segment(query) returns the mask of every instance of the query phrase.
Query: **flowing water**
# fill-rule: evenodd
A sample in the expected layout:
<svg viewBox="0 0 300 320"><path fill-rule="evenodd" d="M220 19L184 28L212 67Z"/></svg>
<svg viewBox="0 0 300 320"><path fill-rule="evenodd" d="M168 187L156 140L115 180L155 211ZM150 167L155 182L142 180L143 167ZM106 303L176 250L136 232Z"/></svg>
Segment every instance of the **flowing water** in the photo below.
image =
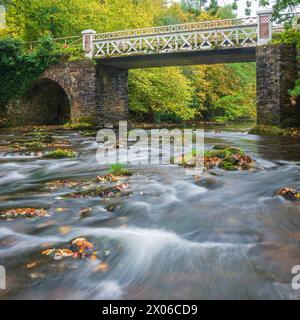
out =
<svg viewBox="0 0 300 320"><path fill-rule="evenodd" d="M78 159L46 160L24 155L0 155L0 209L24 207L46 208L50 216L39 218L8 221L0 220L0 265L5 266L7 275L7 290L0 290L0 299L300 299L300 292L291 288L292 267L300 263L300 205L296 202L289 202L273 195L278 189L288 186L300 189L300 140L296 138L263 137L247 134L246 128L209 128L205 130L205 144L207 148L219 143L230 144L242 148L256 160L261 169L257 171L222 172L218 175L204 174L199 180L185 174L185 170L174 165L134 166L130 168L135 174L127 179L130 186L129 192L123 196L108 199L90 198L62 200L60 196L67 190L45 191L45 184L56 179L87 179L105 173L105 169L98 164L95 158L96 144L93 138L84 137L75 132L57 131L57 136L70 140L79 154ZM40 254L46 248L62 248L67 246L70 240L82 236L92 242L96 251L105 252L105 256L94 260L67 258L57 260ZM15 134L1 134L1 142L15 139ZM89 207L93 210L87 215L80 214L80 209Z"/></svg>

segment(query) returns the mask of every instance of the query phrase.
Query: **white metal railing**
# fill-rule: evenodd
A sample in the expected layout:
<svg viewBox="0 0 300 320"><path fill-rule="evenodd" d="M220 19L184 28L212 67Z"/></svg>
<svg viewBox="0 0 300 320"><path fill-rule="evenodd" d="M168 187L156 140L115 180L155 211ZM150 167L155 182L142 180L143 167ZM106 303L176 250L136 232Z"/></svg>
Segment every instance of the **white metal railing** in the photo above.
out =
<svg viewBox="0 0 300 320"><path fill-rule="evenodd" d="M271 40L272 30L272 19L270 10L266 10L258 13L257 17L208 21L146 28L111 32L98 34L92 30L87 30L83 32L83 47L87 57L94 58L146 54L176 52L198 50L205 50L219 48L228 48L256 46L266 43Z"/></svg>
<svg viewBox="0 0 300 320"><path fill-rule="evenodd" d="M165 26L153 27L127 30L112 32L96 34L94 36L94 40L106 40L117 39L121 38L142 36L151 35L167 34L188 31L207 30L223 28L234 27L238 25L243 26L250 26L257 25L258 17L248 17L250 18L232 19L218 20L197 22L182 24L169 25Z"/></svg>
<svg viewBox="0 0 300 320"><path fill-rule="evenodd" d="M258 12L258 16L246 18L206 21L146 28L109 32L97 34L95 30L86 30L82 32L83 36L75 36L51 39L55 45L62 48L78 47L82 46L87 57L92 58L98 58L139 54L145 54L187 51L221 48L246 47L261 45L268 43L272 38L272 32L283 32L283 24L277 24L272 22L272 11L267 10ZM280 15L280 21L290 20L296 17L299 17L299 13L289 13ZM40 42L38 41L24 43L30 50Z"/></svg>
<svg viewBox="0 0 300 320"><path fill-rule="evenodd" d="M227 48L257 46L257 26L252 26L240 27L242 26L224 28L211 30L202 30L190 32L182 32L166 34L132 37L108 40L93 40L94 50L93 57L104 57L120 55L145 54L162 53L211 49L216 48Z"/></svg>

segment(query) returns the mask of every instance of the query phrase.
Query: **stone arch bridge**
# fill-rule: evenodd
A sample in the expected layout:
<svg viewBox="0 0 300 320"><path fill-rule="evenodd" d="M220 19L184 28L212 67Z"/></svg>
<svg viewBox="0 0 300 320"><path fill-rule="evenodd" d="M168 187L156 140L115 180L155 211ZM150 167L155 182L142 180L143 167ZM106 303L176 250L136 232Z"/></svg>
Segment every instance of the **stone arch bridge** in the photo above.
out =
<svg viewBox="0 0 300 320"><path fill-rule="evenodd" d="M128 87L127 82L129 69L140 68L203 64L231 63L242 62L256 62L257 68L257 124L284 125L289 123L300 123L298 116L298 108L291 103L288 92L294 85L298 75L297 60L297 51L295 45L271 45L272 33L281 31L282 27L273 25L271 17L271 11L260 11L257 17L241 19L220 20L150 28L130 30L99 34L92 30L82 31L82 43L87 59L81 62L61 63L53 66L38 79L23 99L20 115L24 122L38 124L49 124L65 121L68 116L73 120L80 119L91 119L98 123L115 123L120 120L127 120L128 110Z"/></svg>

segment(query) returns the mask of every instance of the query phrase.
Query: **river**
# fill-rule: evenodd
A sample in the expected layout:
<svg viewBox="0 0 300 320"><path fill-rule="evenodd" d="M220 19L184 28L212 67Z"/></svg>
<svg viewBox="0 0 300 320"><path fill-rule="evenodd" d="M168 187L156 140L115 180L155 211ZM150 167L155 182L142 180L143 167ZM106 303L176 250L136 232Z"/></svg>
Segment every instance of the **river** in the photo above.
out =
<svg viewBox="0 0 300 320"><path fill-rule="evenodd" d="M84 137L79 132L57 131L56 135L63 139L69 139L80 156L74 159L50 160L21 155L0 153L0 209L24 207L41 207L47 209L49 216L40 218L10 221L0 220L0 265L6 266L7 290L0 290L0 299L300 299L300 290L293 290L291 283L293 276L291 272L292 266L300 264L300 205L296 202L289 202L273 195L277 190L287 186L300 189L300 140L296 138L265 137L248 134L246 125L213 128L208 126L205 131L205 144L208 148L220 142L243 148L262 168L257 171L223 172L219 175L204 174L199 180L185 174L184 169L173 165L139 166L129 167L134 175L125 180L130 184L130 192L126 195L109 199L89 198L63 200L59 197L67 190L48 191L43 188L47 182L57 179L84 179L91 178L106 172L95 160L96 142L90 137ZM105 252L105 261L67 258L57 260L40 254L46 248L66 246L70 240L77 237L84 237L92 243L96 251ZM18 133L2 133L0 139L2 143L16 138ZM80 214L81 208L93 208L87 215Z"/></svg>

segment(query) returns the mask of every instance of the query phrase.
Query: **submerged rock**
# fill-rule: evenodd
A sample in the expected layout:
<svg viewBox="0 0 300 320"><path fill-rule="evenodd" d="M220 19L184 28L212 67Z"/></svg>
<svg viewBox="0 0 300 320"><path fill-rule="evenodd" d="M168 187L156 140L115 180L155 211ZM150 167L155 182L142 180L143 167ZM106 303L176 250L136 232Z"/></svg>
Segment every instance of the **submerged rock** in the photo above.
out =
<svg viewBox="0 0 300 320"><path fill-rule="evenodd" d="M0 219L10 219L27 218L42 217L47 216L47 212L45 209L27 208L13 208L15 209L11 209L0 212Z"/></svg>
<svg viewBox="0 0 300 320"><path fill-rule="evenodd" d="M79 187L86 185L88 183L78 180L55 180L53 181L47 182L43 189L43 190L50 191L55 191L61 189L68 189L72 188Z"/></svg>
<svg viewBox="0 0 300 320"><path fill-rule="evenodd" d="M19 138L13 140L0 145L0 152L7 153L18 153L22 156L21 152L28 152L37 151L46 152L47 149L59 149L70 148L72 145L69 140L57 139L47 133L47 135L44 135L39 132L35 134L31 133L32 134L26 134L27 136L32 138L23 137ZM51 151L47 153L54 152ZM56 151L58 150L53 150Z"/></svg>
<svg viewBox="0 0 300 320"><path fill-rule="evenodd" d="M93 245L83 237L79 237L81 238L76 238L70 241L69 246L69 248L63 248L59 249L53 248L44 250L40 253L43 255L51 256L52 257L56 260L60 260L65 257L70 257L82 259L88 258L92 259L96 259L96 252L93 251Z"/></svg>
<svg viewBox="0 0 300 320"><path fill-rule="evenodd" d="M126 189L130 186L126 183L115 185L116 183L120 183L120 180L124 180L126 178L123 176L115 176L112 174L107 174L105 175L98 176L94 178L82 180L55 180L47 182L43 188L43 190L48 191L55 191L67 189L75 189L75 192L73 192L64 196L66 198L78 198L90 196L104 196L110 193L115 193ZM114 186L102 186L102 184L110 184Z"/></svg>
<svg viewBox="0 0 300 320"><path fill-rule="evenodd" d="M93 252L93 245L84 238L75 238L77 239L73 239L70 243L70 247L74 254L72 255L76 258L81 258L79 259L87 258L91 257L94 253Z"/></svg>
<svg viewBox="0 0 300 320"><path fill-rule="evenodd" d="M74 255L73 251L72 251L69 249L58 249L52 248L54 249L48 249L41 252L42 255L53 256L53 257L55 260L59 260L65 257L70 257Z"/></svg>
<svg viewBox="0 0 300 320"><path fill-rule="evenodd" d="M287 200L294 201L300 201L300 191L297 190L292 188L283 188L279 190L276 193L277 196L281 196Z"/></svg>
<svg viewBox="0 0 300 320"><path fill-rule="evenodd" d="M117 185L110 187L98 187L93 189L85 190L73 193L68 194L63 196L64 199L74 199L78 198L95 197L114 197L119 193L126 190L130 187L128 183L122 183L124 184Z"/></svg>
<svg viewBox="0 0 300 320"><path fill-rule="evenodd" d="M110 182L117 182L119 181L118 177L117 177L112 174L106 174L108 175L97 176L97 182L103 183Z"/></svg>

